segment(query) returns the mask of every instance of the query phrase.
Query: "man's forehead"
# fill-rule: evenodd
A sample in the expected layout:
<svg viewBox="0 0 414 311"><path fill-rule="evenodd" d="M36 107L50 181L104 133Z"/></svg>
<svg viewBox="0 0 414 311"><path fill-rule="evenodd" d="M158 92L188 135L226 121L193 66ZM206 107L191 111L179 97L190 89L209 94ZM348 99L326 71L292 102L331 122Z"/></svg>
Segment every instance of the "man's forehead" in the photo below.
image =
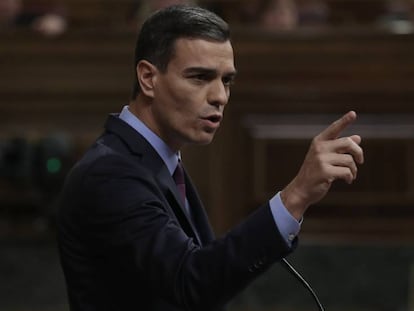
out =
<svg viewBox="0 0 414 311"><path fill-rule="evenodd" d="M174 44L174 49L177 51L191 52L192 51L198 51L202 50L202 51L206 52L210 51L211 52L223 51L233 54L233 49L230 40L222 41L211 40L202 38L178 38Z"/></svg>
<svg viewBox="0 0 414 311"><path fill-rule="evenodd" d="M234 60L233 49L230 40L225 41L223 42L210 40L199 38L180 38L175 41L174 52L172 56L172 60L176 60L184 62L190 67L201 67L205 66L209 67L214 64L217 65L218 62L226 66L230 66L234 67Z"/></svg>

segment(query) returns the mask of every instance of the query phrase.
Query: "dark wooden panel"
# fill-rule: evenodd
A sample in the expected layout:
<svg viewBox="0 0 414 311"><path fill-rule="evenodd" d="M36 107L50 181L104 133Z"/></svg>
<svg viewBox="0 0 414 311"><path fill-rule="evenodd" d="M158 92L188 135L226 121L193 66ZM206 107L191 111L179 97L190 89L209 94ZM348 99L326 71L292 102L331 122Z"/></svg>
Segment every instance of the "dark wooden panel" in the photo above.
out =
<svg viewBox="0 0 414 311"><path fill-rule="evenodd" d="M321 115L337 116L352 108L362 115L394 116L393 123L399 123L397 116L414 115L414 37L410 35L395 35L377 32L297 32L289 34L267 34L240 32L236 31L233 39L236 55L236 63L239 73L226 114L224 123L215 140L210 146L185 148L184 153L187 166L200 189L215 228L218 233L225 231L266 200L289 180L297 170L305 153L310 137L298 139L255 138L246 122L246 116L294 116L299 114L310 117ZM100 131L107 113L119 111L128 100L132 76L132 59L135 34L131 32L90 30L80 31L76 29L52 41L23 32L1 33L1 40L9 43L0 45L1 60L0 95L0 137L5 138L17 134L35 139L54 132L62 132L72 137L78 154ZM414 169L412 162L413 154L412 139L393 131L388 135L363 139L368 162L361 168L359 181L349 187L339 183L324 201L308 213L309 223L329 218L344 217L355 224L354 218L374 218L371 233L378 227L375 219L389 217L398 220L411 216L414 187L411 173ZM345 225L330 228L334 234L347 234ZM309 233L316 232L318 226L309 226Z"/></svg>

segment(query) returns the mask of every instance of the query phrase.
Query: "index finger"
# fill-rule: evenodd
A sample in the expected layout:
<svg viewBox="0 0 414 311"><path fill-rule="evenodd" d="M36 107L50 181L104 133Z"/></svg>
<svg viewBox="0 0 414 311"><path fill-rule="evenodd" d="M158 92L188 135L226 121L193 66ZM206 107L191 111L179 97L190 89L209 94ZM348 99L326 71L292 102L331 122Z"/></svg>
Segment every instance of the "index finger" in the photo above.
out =
<svg viewBox="0 0 414 311"><path fill-rule="evenodd" d="M318 135L319 139L326 140L336 139L343 130L350 124L355 121L357 116L355 112L353 111L349 111L349 112L343 115L342 117L335 121Z"/></svg>

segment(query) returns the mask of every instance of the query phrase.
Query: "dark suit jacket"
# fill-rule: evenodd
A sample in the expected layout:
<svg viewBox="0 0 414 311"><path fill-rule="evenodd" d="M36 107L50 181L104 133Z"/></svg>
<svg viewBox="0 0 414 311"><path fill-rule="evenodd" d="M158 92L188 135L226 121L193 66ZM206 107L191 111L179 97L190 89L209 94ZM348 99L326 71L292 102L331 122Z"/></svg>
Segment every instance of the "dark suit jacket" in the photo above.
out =
<svg viewBox="0 0 414 311"><path fill-rule="evenodd" d="M62 194L58 217L58 238L61 261L65 276L71 310L78 311L100 310L129 311L217 310L274 262L287 255L290 251L277 230L268 205L263 206L219 240L214 238L203 207L190 180L186 174L187 197L194 217L191 221L184 211L174 182L165 164L148 142L132 128L115 115L111 115L106 124L104 133L75 166L68 176Z"/></svg>

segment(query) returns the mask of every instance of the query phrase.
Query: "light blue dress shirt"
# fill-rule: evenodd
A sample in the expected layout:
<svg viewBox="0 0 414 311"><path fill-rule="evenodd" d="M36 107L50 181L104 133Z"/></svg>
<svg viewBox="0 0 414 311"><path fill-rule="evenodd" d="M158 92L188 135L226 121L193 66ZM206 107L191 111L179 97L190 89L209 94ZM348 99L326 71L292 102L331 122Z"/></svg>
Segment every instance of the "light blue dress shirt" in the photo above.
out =
<svg viewBox="0 0 414 311"><path fill-rule="evenodd" d="M180 154L173 151L164 141L148 128L145 124L129 111L128 106L124 106L119 116L124 121L132 127L145 138L161 157L165 163L171 175L172 175L179 161ZM290 248L294 239L298 234L300 230L300 224L289 212L284 205L280 197L280 192L278 192L269 202L270 207L274 220L279 231ZM188 203L186 200L186 208L188 211Z"/></svg>

